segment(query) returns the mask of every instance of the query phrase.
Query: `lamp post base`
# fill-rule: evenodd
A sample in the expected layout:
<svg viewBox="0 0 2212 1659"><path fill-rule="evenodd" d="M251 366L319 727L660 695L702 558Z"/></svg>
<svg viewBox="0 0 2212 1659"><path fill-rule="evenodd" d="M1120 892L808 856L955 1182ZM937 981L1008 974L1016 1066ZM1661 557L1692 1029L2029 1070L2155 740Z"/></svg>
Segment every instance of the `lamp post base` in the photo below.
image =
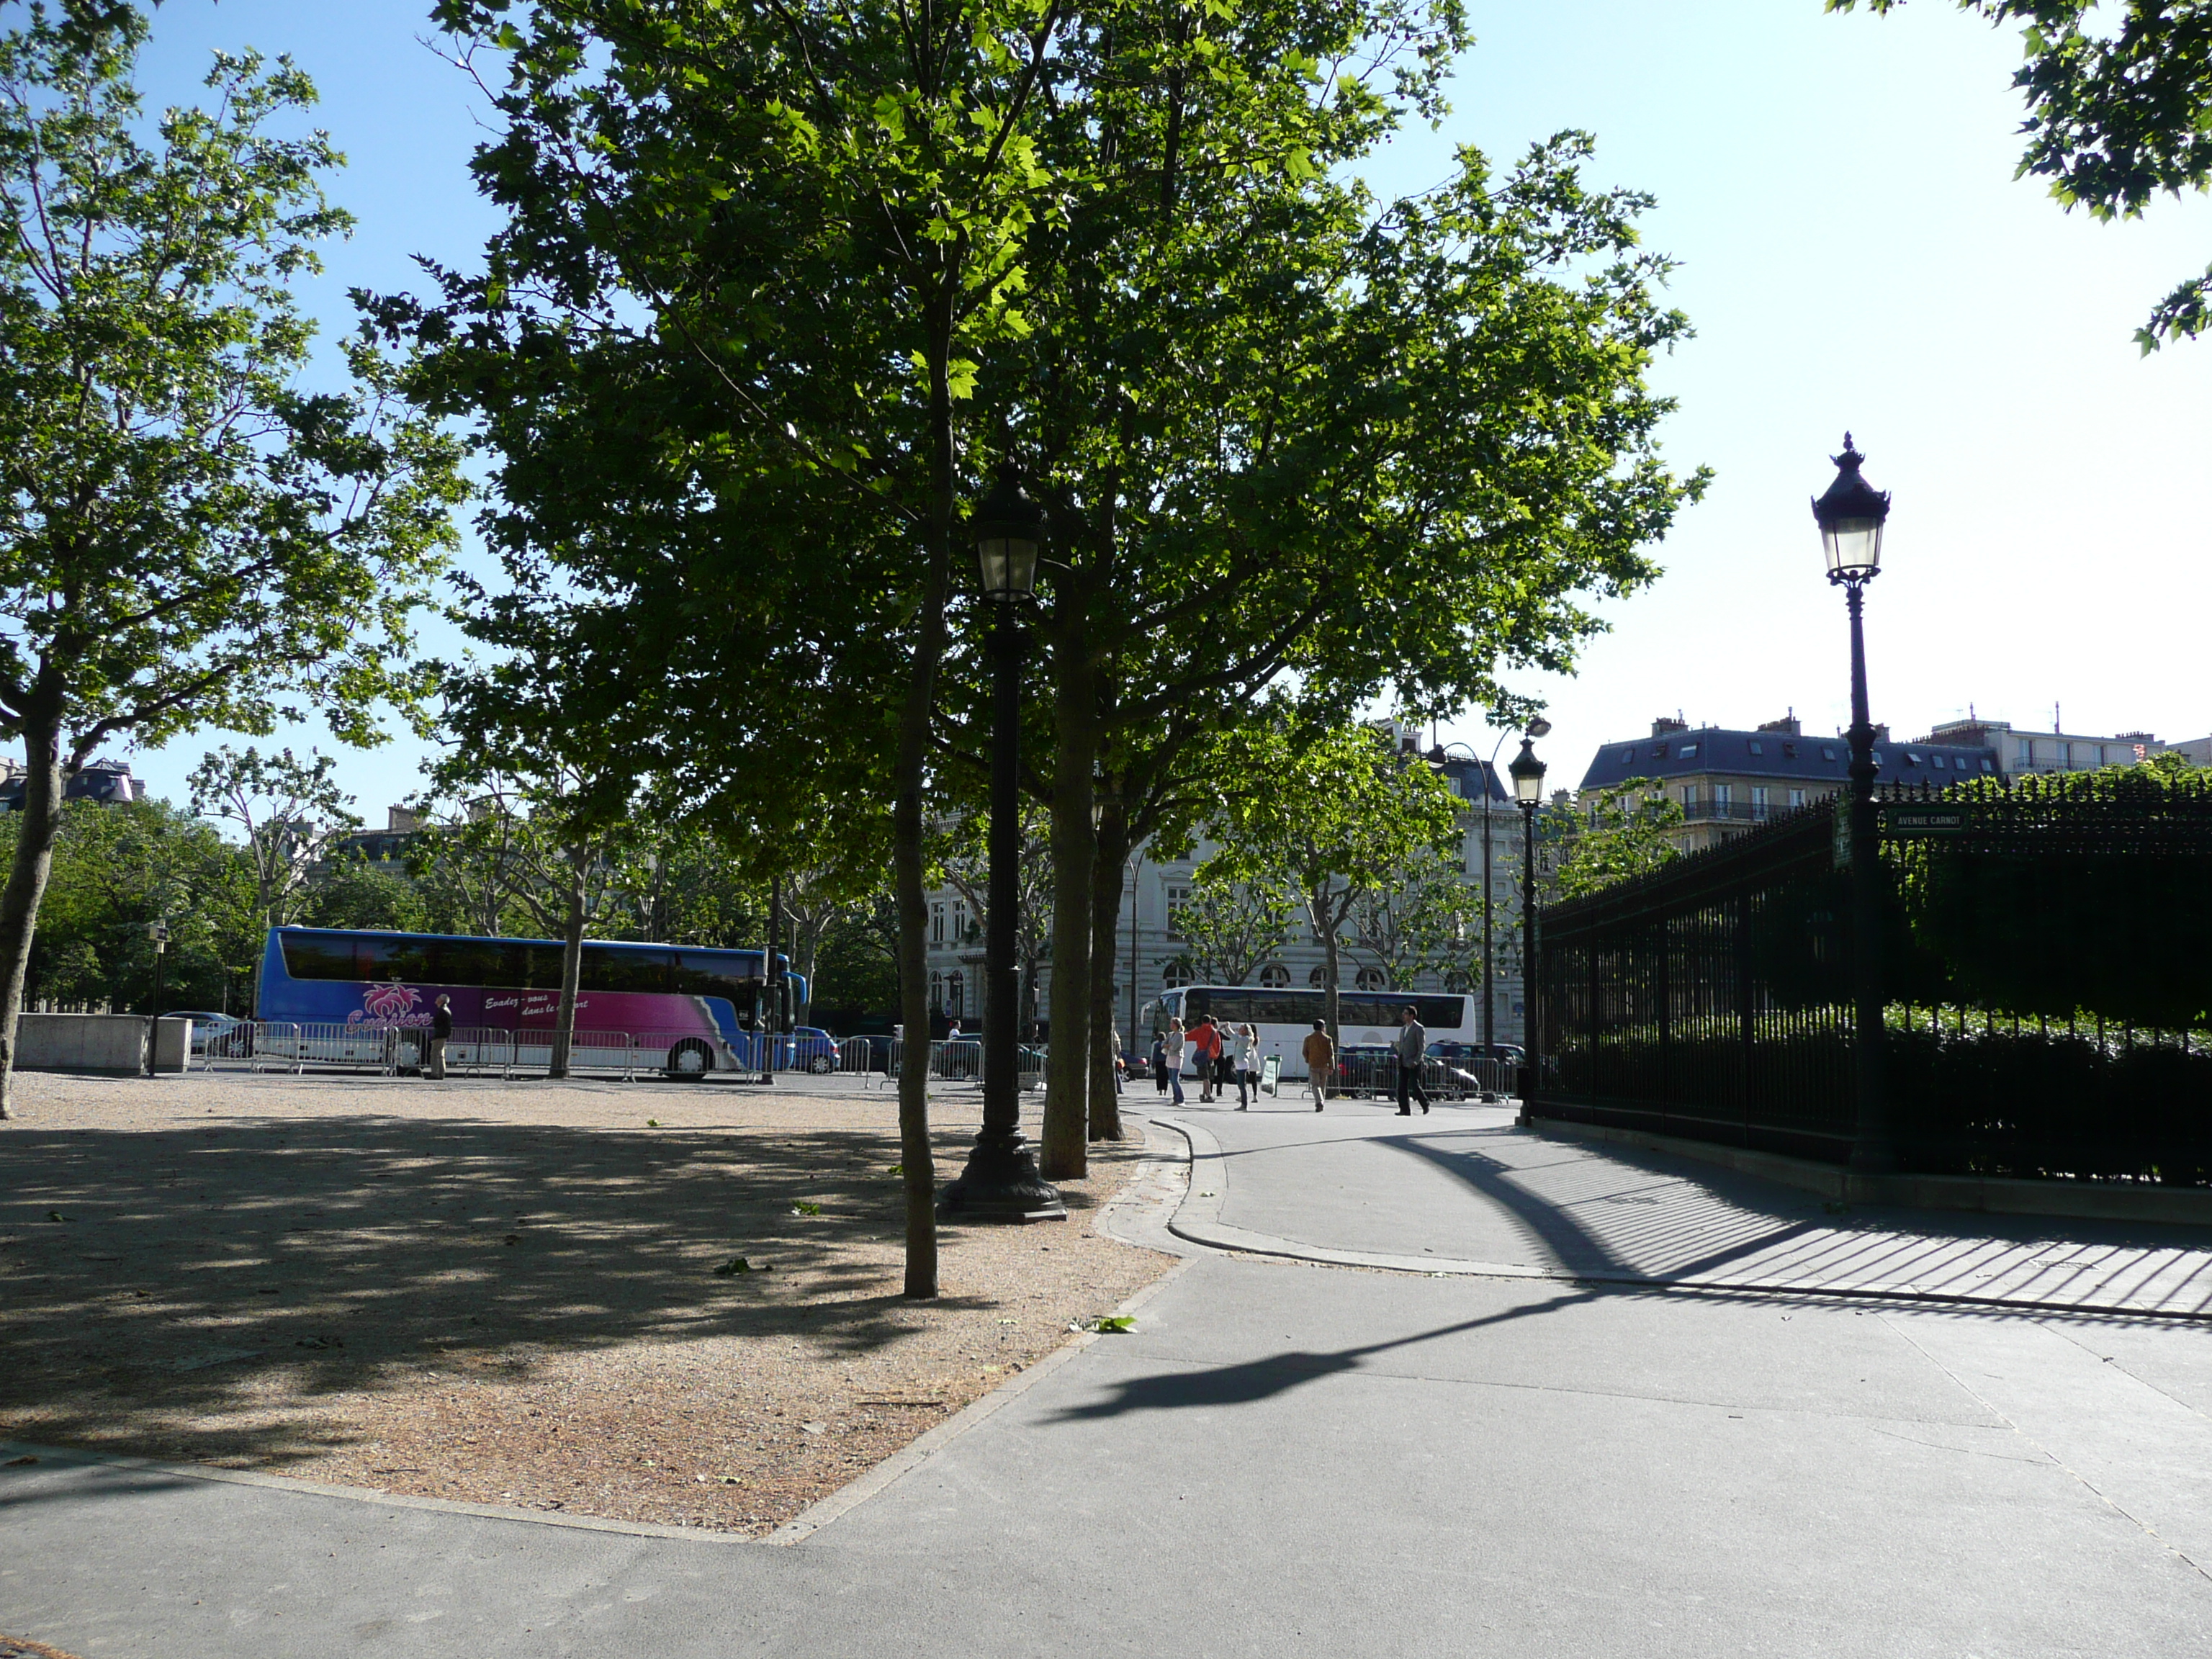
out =
<svg viewBox="0 0 2212 1659"><path fill-rule="evenodd" d="M935 1210L939 1219L1018 1222L1067 1219L1066 1206L1057 1189L1042 1177L1032 1153L1018 1134L1001 1139L987 1131L978 1139L962 1175L943 1190Z"/></svg>

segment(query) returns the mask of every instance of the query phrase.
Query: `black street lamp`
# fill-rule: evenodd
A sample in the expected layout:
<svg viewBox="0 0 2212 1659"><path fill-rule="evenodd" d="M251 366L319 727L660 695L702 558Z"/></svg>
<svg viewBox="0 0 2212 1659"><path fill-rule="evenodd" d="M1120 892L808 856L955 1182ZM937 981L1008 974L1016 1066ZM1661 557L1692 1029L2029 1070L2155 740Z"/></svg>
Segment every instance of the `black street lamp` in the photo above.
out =
<svg viewBox="0 0 2212 1659"><path fill-rule="evenodd" d="M1881 541L1891 496L1869 484L1859 473L1863 460L1847 431L1844 454L1832 459L1839 471L1830 488L1811 507L1820 528L1829 580L1845 588L1850 623L1852 722L1846 733L1850 749L1849 852L1853 907L1853 1019L1856 1121L1849 1167L1861 1173L1878 1175L1894 1171L1898 1160L1883 1086L1884 1000L1881 955L1883 919L1874 730L1869 714L1863 632L1863 587L1879 573Z"/></svg>
<svg viewBox="0 0 2212 1659"><path fill-rule="evenodd" d="M1524 1060L1519 1093L1525 1114L1537 1080L1540 1048L1539 1015L1534 844L1535 814L1541 800L1546 766L1534 753L1532 738L1523 738L1521 753L1509 764L1516 799L1523 814L1522 963Z"/></svg>
<svg viewBox="0 0 2212 1659"><path fill-rule="evenodd" d="M1031 594L1044 526L1042 510L1022 493L1017 470L1010 461L1001 465L994 487L971 514L982 585L994 619L988 637L994 685L983 1036L983 1122L963 1173L939 1196L940 1217L1013 1221L1066 1218L1057 1188L1044 1181L1019 1131L1018 1031L1020 1000L1017 946L1020 854L1018 780L1021 678L1028 637L1017 620L1018 607Z"/></svg>

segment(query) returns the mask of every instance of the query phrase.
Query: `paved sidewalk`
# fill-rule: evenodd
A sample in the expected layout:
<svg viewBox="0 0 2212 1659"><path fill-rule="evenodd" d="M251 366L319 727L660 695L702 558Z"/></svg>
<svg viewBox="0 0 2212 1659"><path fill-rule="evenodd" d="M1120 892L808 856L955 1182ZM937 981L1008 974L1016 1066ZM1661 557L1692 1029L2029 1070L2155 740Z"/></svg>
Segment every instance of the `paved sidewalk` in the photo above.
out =
<svg viewBox="0 0 2212 1659"><path fill-rule="evenodd" d="M275 1659L275 1656L878 1655L1480 1656L1655 1659L1722 1655L2155 1657L2203 1651L2212 1607L2212 1333L2191 1323L1706 1291L1687 1296L1559 1279L1568 1247L1692 1267L1668 1227L1611 1224L1598 1196L1656 1178L1616 1158L1546 1211L1529 1189L1567 1149L1440 1111L1414 1138L1474 1137L1507 1198L1452 1169L1465 1152L1393 1146L1401 1120L1314 1140L1311 1114L1205 1115L1224 1155L1199 1165L1186 1212L1210 1190L1237 1225L1286 1227L1382 1253L1483 1249L1519 1276L1386 1273L1200 1254L1140 1309L1133 1334L1104 1338L997 1397L997 1409L792 1547L589 1531L158 1474L45 1462L0 1468L0 1627L94 1659ZM1766 1214L1735 1194L1728 1214Z"/></svg>
<svg viewBox="0 0 2212 1659"><path fill-rule="evenodd" d="M1352 1265L1651 1284L1860 1293L2032 1307L2212 1316L2212 1230L2178 1225L1960 1213L1831 1204L1813 1194L1672 1155L1545 1138L1512 1127L1511 1108L1449 1104L1411 1118L1355 1100L1319 1115L1285 1102L1246 1113L1216 1109L1158 1114L1194 1137L1194 1199L1176 1218L1178 1231L1204 1243Z"/></svg>

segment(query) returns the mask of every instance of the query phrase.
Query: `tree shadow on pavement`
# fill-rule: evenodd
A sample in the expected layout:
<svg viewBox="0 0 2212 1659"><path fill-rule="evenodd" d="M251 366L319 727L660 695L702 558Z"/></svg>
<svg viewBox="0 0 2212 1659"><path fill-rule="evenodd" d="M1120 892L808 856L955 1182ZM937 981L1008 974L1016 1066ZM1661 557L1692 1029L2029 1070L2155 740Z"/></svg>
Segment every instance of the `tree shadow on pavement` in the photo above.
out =
<svg viewBox="0 0 2212 1659"><path fill-rule="evenodd" d="M407 1385L428 1374L525 1381L550 1357L622 1344L729 1336L789 1336L834 1354L863 1356L912 1333L936 1310L988 1305L982 1297L915 1304L899 1294L903 1206L895 1133L839 1127L720 1134L693 1127L652 1131L348 1115L227 1121L153 1132L11 1128L6 1140L9 1181L0 1206L0 1425L33 1409L37 1440L112 1445L124 1419L191 1425L125 1434L134 1449L215 1459L281 1457L313 1437L298 1425L257 1426L246 1419L276 1385L292 1400ZM966 1133L947 1130L939 1156L956 1170ZM939 1228L949 1249L963 1230Z"/></svg>
<svg viewBox="0 0 2212 1659"><path fill-rule="evenodd" d="M1387 1340L1329 1351L1294 1350L1246 1362L1158 1373L1115 1384L1106 1397L1086 1405L1064 1407L1049 1420L1058 1422L1105 1419L1138 1411L1234 1406L1256 1403L1309 1382L1358 1370L1365 1359L1396 1350L1524 1318L1543 1316L1594 1301L1606 1292L1593 1289L1571 1291Z"/></svg>

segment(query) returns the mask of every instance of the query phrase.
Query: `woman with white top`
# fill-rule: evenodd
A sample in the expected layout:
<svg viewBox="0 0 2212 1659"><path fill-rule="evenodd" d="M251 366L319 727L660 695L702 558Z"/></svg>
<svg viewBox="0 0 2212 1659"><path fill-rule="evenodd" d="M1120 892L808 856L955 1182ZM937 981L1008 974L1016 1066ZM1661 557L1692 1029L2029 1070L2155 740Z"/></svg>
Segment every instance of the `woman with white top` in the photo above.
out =
<svg viewBox="0 0 2212 1659"><path fill-rule="evenodd" d="M1248 1104L1248 1086L1252 1098L1256 1098L1258 1085L1257 1032L1255 1025L1247 1022L1237 1027L1236 1033L1236 1065L1239 1101L1238 1110L1246 1110Z"/></svg>
<svg viewBox="0 0 2212 1659"><path fill-rule="evenodd" d="M1170 1018L1165 1039L1167 1074L1172 1091L1172 1103L1184 1104L1184 1097L1181 1081L1183 1065L1186 1037L1182 1023L1179 1018Z"/></svg>

